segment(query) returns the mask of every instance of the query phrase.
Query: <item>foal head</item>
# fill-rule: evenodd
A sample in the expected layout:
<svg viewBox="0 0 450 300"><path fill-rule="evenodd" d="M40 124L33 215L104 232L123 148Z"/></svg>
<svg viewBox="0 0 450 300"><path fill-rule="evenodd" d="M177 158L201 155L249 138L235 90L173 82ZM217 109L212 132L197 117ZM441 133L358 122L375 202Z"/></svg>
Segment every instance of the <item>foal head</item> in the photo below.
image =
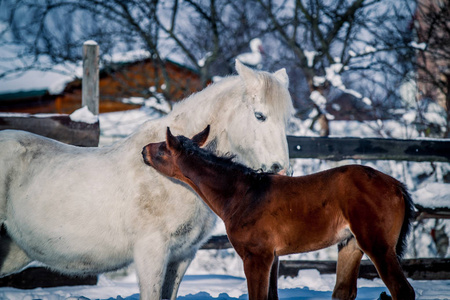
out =
<svg viewBox="0 0 450 300"><path fill-rule="evenodd" d="M143 148L142 154L145 163L151 166L164 175L179 179L183 179L183 175L179 168L178 159L183 159L182 155L184 150L194 147L200 147L204 145L208 137L210 129L209 124L203 131L197 134L191 139L182 136L176 137L172 134L169 127L167 128L166 135L166 142L150 143Z"/></svg>

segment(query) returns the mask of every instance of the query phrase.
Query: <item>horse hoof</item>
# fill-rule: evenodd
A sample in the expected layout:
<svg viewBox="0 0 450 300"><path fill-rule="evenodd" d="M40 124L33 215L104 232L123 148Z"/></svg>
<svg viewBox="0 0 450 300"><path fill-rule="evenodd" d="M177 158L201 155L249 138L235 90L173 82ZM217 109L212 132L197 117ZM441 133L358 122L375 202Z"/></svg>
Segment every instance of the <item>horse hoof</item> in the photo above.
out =
<svg viewBox="0 0 450 300"><path fill-rule="evenodd" d="M387 295L386 292L382 292L379 297L378 300L392 300L391 296Z"/></svg>

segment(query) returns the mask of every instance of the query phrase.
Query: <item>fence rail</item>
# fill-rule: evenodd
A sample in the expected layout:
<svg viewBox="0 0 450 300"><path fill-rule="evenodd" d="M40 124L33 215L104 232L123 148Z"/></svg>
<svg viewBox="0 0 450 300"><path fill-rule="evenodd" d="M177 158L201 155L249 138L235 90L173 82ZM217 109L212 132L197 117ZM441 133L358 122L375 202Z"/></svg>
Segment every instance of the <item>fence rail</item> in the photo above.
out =
<svg viewBox="0 0 450 300"><path fill-rule="evenodd" d="M72 121L69 115L50 115L46 116L32 115L7 114L9 115L0 115L0 130L10 129L23 130L27 131L60 141L72 145L88 147L95 147L99 145L100 129L99 122L91 123Z"/></svg>
<svg viewBox="0 0 450 300"><path fill-rule="evenodd" d="M355 138L343 137L339 138L287 136L290 158L313 158L331 160L358 159L367 160L403 160L420 162L425 161L450 162L450 140L424 139L407 140L372 138ZM0 129L20 129L29 131L62 141L71 144L82 146L97 146L99 139L99 123L87 124L71 121L69 116L52 116L45 118L28 117L27 119L15 116L0 116ZM89 42L84 45L83 50L84 55L83 96L82 104L87 106L91 112L98 115L98 47L95 43ZM404 261L403 267L409 278L416 279L450 279L449 259L417 259ZM336 273L336 262L306 261L280 261L280 276L296 276L299 270L307 268L315 268L322 272ZM207 243L203 245L202 249L227 249L233 247L226 236L213 236ZM362 261L360 277L372 278L378 275L371 263ZM30 285L20 288L31 288L44 285L50 281L57 281L46 278L45 283L36 282L32 279L46 270L28 270L26 274L31 274ZM0 286L10 285L14 286L17 277L20 283L24 275L14 275L14 277L0 282ZM435 212L425 211L422 217L443 217ZM96 284L96 277L87 279L83 284ZM446 211L445 216L450 216ZM69 277L68 282L72 282Z"/></svg>
<svg viewBox="0 0 450 300"><path fill-rule="evenodd" d="M311 137L287 136L290 158L313 158L331 160L358 159L367 160L401 160L421 162L426 161L450 162L450 140L436 139L395 139L373 138L335 137Z"/></svg>

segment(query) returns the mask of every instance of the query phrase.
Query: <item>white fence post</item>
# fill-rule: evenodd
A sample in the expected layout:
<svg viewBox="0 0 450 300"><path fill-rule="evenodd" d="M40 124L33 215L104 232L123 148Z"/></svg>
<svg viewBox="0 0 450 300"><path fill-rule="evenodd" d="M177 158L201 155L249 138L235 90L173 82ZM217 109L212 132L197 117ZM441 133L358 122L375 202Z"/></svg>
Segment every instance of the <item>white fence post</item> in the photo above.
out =
<svg viewBox="0 0 450 300"><path fill-rule="evenodd" d="M91 41L86 41L83 45L83 67L82 90L82 107L87 106L90 111L95 115L99 115L99 48L98 44L94 41L90 40Z"/></svg>

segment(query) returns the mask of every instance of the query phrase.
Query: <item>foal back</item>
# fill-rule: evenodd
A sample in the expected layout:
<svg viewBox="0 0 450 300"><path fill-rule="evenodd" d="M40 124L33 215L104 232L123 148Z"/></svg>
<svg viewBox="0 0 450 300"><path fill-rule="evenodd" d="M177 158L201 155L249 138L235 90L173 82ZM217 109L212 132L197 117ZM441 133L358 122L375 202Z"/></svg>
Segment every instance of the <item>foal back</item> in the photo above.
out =
<svg viewBox="0 0 450 300"><path fill-rule="evenodd" d="M271 175L271 187L266 199L277 199L269 202L262 207L272 213L259 212L265 215L264 220L268 227L276 228L280 242L276 249L278 255L318 250L340 242L354 236L360 239L360 243L372 240L374 236L385 239L385 244L394 247L399 255L403 252L403 241L407 233L412 212L411 201L402 183L387 175L368 167L357 165L350 165L336 168L310 175L297 177Z"/></svg>

